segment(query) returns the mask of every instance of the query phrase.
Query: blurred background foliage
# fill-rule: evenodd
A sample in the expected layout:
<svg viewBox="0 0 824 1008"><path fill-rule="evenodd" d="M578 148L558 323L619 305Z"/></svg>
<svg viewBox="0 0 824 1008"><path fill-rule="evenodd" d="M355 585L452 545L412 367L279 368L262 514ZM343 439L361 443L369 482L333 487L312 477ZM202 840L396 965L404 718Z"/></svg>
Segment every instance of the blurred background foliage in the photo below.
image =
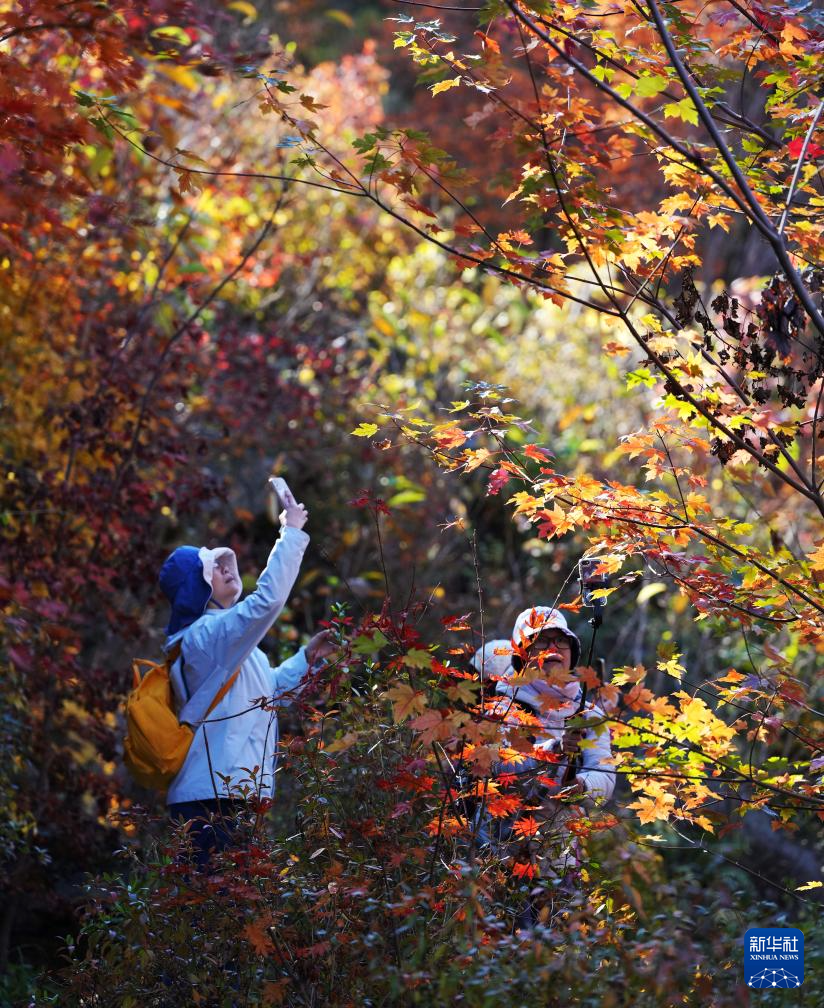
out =
<svg viewBox="0 0 824 1008"><path fill-rule="evenodd" d="M155 796L136 791L119 764L120 706L130 679L130 656L158 653L166 614L155 586L156 571L171 547L184 542L230 545L238 551L249 588L275 533L262 490L267 474L281 472L310 510L312 543L291 603L263 644L275 656L294 647L345 601L353 613L380 608L388 587L393 598L425 601L416 626L425 641L438 640L444 618L478 609L481 582L487 637L507 635L515 614L528 604L573 599L578 587L568 580L588 539L541 540L487 492L485 475L442 474L414 443L377 448L348 433L381 406L437 418L483 383L501 387L532 427L523 437L551 448L559 470L640 484L646 477L618 448L620 438L644 426L656 408L653 390L625 378L638 361L602 355L605 318L576 305L558 306L455 263L362 199L254 174L263 163L286 175L292 142L282 122L247 109L257 85L243 70L283 47L297 64L288 79L322 105L323 142L344 159L356 137L389 120L429 131L436 145L456 144L467 162L492 178L506 168L503 151L478 144L471 128L456 136L393 43L384 4L297 2L112 4L94 13L97 43L78 30L16 34L2 56L0 176L8 184L0 209L0 307L4 336L0 359L2 470L0 600L4 613L0 652L0 884L0 986L9 1005L62 996L45 976L61 964L61 936L76 930L86 874L121 868L112 852L142 839L115 815L136 805L160 813ZM710 852L644 853L648 873L627 898L638 910L636 941L676 945L700 930L734 959L736 936L771 914L792 918L794 903L762 877L793 888L819 867L821 852L814 825L778 836L756 812ZM599 644L607 666L653 664L660 642L677 643L692 683L752 660L742 632L692 618L681 595L649 573L613 595ZM707 471L709 498L736 520L768 524L789 541L808 532L808 519L785 508L781 488L737 478L735 468ZM714 229L699 248L709 279L727 262L736 237ZM772 641L801 674L812 672L818 657L787 632ZM293 804L312 787L284 775L283 810L272 835L288 831ZM116 131L85 118L84 93L108 94ZM365 488L392 512L381 523L382 554L369 513L351 504ZM180 149L211 160L206 175L173 172L165 163ZM493 184L474 201L505 227L507 212ZM513 951L501 990L527 968L549 975ZM607 1004L605 973L579 1003ZM793 757L790 735L757 745ZM741 278L759 272L757 254L744 250ZM639 189L651 183L624 170L616 184ZM1 4L4 23L13 33L19 4ZM610 853L616 863L638 856L629 843ZM776 902L750 919L746 909L763 897ZM687 970L672 984L686 994L692 981ZM727 856L760 873L756 878L724 861ZM564 979L582 985L584 962ZM664 924L649 914L664 899ZM124 933L146 921L121 920ZM234 175L211 174L220 162Z"/></svg>

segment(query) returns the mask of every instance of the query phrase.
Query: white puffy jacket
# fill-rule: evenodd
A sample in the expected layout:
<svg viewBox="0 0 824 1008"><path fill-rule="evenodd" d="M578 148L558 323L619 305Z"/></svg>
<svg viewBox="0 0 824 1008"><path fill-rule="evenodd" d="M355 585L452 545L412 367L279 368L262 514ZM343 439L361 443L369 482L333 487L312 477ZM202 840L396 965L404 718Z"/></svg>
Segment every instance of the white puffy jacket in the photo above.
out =
<svg viewBox="0 0 824 1008"><path fill-rule="evenodd" d="M542 680L517 686L508 681L513 672L511 664L504 656L495 656L500 665L492 674L504 676L497 682L496 691L502 696L498 712L505 714L508 705L503 697L513 698L519 705L528 707L541 722L541 728L537 733L536 746L549 749L562 740L567 720L574 717L580 704L582 686L576 680L563 687L550 686ZM577 774L591 797L602 800L610 798L614 790L615 776L609 731L604 712L595 704L587 701L579 716L589 722L581 743L581 764ZM528 758L512 768L516 773L538 769L544 774L562 776L566 764L549 765ZM510 641L502 640L486 645L490 649L504 650L511 647ZM556 709L545 709L548 695L560 706ZM501 667L506 660L506 668Z"/></svg>

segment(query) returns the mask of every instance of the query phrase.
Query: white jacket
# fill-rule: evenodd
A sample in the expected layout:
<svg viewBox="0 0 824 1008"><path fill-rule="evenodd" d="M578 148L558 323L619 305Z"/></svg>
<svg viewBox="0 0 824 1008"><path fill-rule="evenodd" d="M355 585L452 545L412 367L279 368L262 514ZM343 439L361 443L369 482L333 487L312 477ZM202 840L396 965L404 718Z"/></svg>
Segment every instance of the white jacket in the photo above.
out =
<svg viewBox="0 0 824 1008"><path fill-rule="evenodd" d="M498 681L495 691L502 696L498 713L506 714L508 702L503 697L514 699L519 705L528 707L541 722L535 745L540 748L551 749L562 740L568 718L574 718L580 704L581 686L577 681L565 687L552 687L541 680L517 686L507 680L514 672L509 664L504 678ZM587 702L579 716L589 722L581 743L581 763L577 774L592 798L608 800L615 789L615 773L611 750L610 733L603 712L597 705ZM544 774L562 776L566 763L551 765L528 758L512 768L515 773L538 769ZM561 705L556 709L542 710L542 704L550 694ZM509 646L508 640L494 643L502 650Z"/></svg>
<svg viewBox="0 0 824 1008"><path fill-rule="evenodd" d="M168 638L165 647L167 651L180 639L182 653L171 669L171 681L180 720L191 725L196 731L184 764L168 790L168 804L227 797L230 789L250 779L250 772L259 767L254 789L260 797L272 797L278 740L277 711L264 711L253 703L261 698L280 706L287 706L298 693L308 667L304 648L274 669L263 652L257 647L283 608L293 588L309 538L304 531L284 525L253 593L229 609L209 609L185 630ZM240 665L240 673L226 695L201 724L217 692Z"/></svg>

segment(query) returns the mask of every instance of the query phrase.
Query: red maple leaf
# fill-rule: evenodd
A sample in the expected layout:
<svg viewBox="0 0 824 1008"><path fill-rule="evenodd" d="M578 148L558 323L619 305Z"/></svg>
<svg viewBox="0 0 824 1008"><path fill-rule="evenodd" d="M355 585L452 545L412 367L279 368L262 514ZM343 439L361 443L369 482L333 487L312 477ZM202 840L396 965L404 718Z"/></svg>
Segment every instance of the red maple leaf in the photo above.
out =
<svg viewBox="0 0 824 1008"><path fill-rule="evenodd" d="M804 145L804 139L801 137L795 137L787 146L788 153L794 158L798 158L801 154L802 149ZM807 145L805 158L812 159L816 159L824 155L824 148L811 140Z"/></svg>
<svg viewBox="0 0 824 1008"><path fill-rule="evenodd" d="M499 493L502 488L510 479L510 474L502 468L498 468L490 474L488 489L488 495L495 495Z"/></svg>

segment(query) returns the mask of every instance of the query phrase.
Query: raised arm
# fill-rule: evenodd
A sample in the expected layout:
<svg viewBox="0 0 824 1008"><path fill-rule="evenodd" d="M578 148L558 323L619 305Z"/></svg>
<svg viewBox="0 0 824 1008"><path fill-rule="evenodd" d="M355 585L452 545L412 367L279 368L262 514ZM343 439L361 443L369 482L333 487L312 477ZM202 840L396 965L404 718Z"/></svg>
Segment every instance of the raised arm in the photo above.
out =
<svg viewBox="0 0 824 1008"><path fill-rule="evenodd" d="M233 670L242 663L260 642L282 610L293 588L309 538L301 529L290 525L285 525L258 580L256 590L235 606L199 623L186 641L186 651L193 659L197 651L217 669Z"/></svg>

